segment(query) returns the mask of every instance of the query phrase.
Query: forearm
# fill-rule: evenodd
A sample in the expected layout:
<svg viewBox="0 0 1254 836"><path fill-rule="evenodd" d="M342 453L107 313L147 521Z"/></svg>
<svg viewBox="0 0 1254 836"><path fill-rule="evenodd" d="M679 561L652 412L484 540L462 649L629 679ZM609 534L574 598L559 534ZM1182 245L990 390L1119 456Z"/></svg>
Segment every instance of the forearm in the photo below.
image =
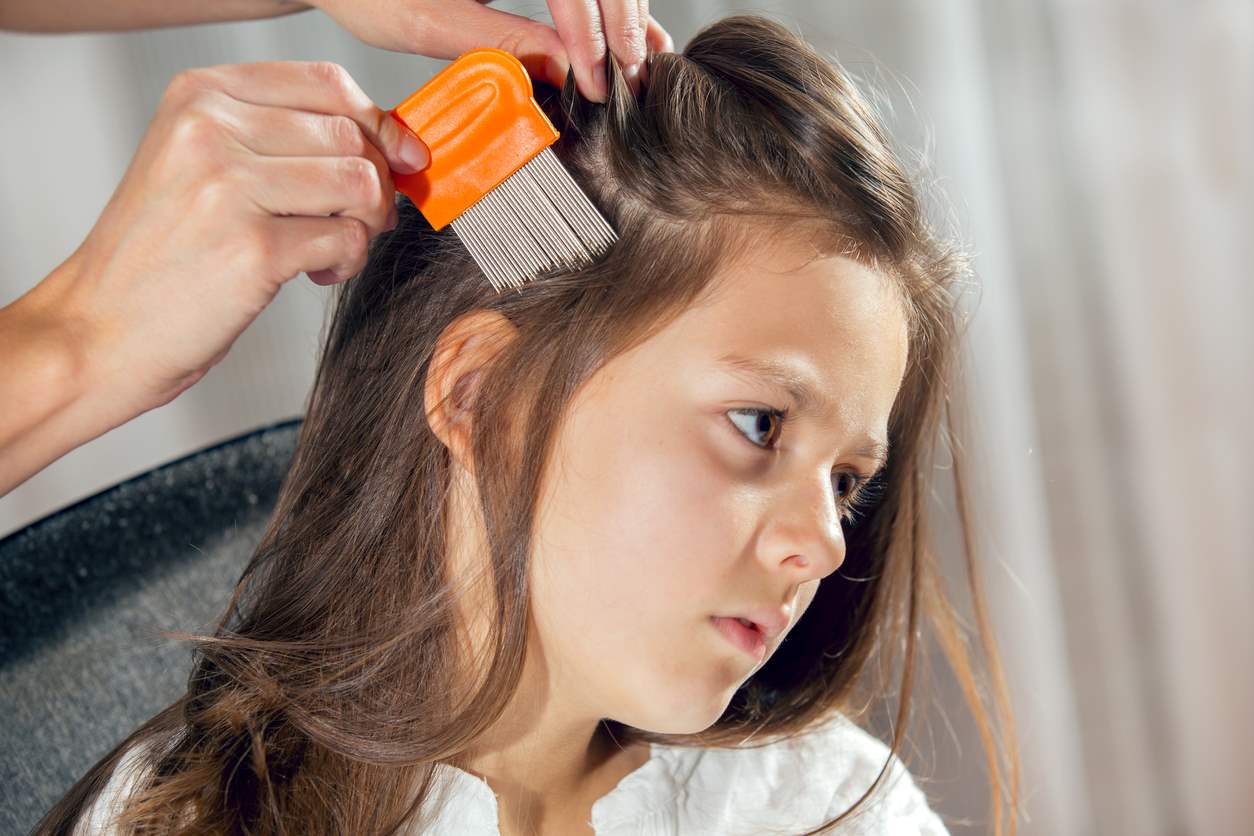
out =
<svg viewBox="0 0 1254 836"><path fill-rule="evenodd" d="M58 316L55 295L43 287L37 287L18 300L0 310L0 497L74 448L98 436L127 419L108 407L108 393L92 389L88 384L84 357L76 344L72 325ZM68 261L44 282L49 282L73 267Z"/></svg>
<svg viewBox="0 0 1254 836"><path fill-rule="evenodd" d="M310 4L296 0L113 0L107 3L96 0L0 0L0 29L33 32L62 32L120 30L273 17L308 10Z"/></svg>

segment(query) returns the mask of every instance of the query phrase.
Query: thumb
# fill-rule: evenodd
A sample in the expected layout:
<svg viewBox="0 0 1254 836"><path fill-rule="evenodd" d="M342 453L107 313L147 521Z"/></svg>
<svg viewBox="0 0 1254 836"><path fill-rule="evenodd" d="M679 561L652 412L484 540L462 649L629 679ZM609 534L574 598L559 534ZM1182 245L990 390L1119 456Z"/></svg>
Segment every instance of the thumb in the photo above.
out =
<svg viewBox="0 0 1254 836"><path fill-rule="evenodd" d="M425 143L406 125L388 112L375 108L374 119L374 133L377 138L377 145L387 158L391 167L403 174L416 173L426 168L430 161L430 152ZM397 160L408 166L410 170L396 164Z"/></svg>

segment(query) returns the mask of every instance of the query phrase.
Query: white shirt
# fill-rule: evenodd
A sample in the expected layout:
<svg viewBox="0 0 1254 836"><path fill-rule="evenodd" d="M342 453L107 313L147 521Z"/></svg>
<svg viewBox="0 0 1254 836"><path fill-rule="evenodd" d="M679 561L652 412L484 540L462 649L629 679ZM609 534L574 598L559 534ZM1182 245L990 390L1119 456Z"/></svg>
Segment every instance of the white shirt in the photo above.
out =
<svg viewBox="0 0 1254 836"><path fill-rule="evenodd" d="M591 824L597 836L756 836L769 833L793 834L812 829L848 810L875 779L888 754L889 747L838 713L805 735L755 748L735 749L707 749L651 744L651 758L624 778L592 806ZM895 757L884 783L856 815L833 831L842 836L950 836L901 761ZM496 795L483 779L448 764L437 764L433 794L445 802L430 827L416 827L406 836L500 836ZM123 769L134 750L126 756L85 820L82 836L107 833L108 811L126 782Z"/></svg>

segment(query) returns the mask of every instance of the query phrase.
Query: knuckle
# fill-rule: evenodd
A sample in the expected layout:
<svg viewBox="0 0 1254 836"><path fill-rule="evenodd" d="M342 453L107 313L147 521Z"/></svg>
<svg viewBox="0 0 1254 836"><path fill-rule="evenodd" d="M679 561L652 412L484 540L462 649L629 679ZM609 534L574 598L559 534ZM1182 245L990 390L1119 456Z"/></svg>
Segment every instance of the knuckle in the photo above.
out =
<svg viewBox="0 0 1254 836"><path fill-rule="evenodd" d="M221 142L223 126L207 108L200 106L189 106L180 111L171 132L172 141L179 147L195 152L198 157L205 154Z"/></svg>
<svg viewBox="0 0 1254 836"><path fill-rule="evenodd" d="M594 60L600 60L609 49L607 37L607 33L599 27L594 27L584 35L584 40L587 45Z"/></svg>
<svg viewBox="0 0 1254 836"><path fill-rule="evenodd" d="M337 63L329 61L313 61L308 63L308 73L311 80L315 85L335 91L343 99L347 99L351 94L354 84L346 69Z"/></svg>
<svg viewBox="0 0 1254 836"><path fill-rule="evenodd" d="M164 98L168 101L182 101L190 97L197 91L204 88L202 80L202 71L197 68L183 70L175 74L167 86Z"/></svg>
<svg viewBox="0 0 1254 836"><path fill-rule="evenodd" d="M620 58L620 65L625 68L643 62L646 56L646 51L641 44L634 42L628 42L621 51Z"/></svg>
<svg viewBox="0 0 1254 836"><path fill-rule="evenodd" d="M355 219L347 218L341 228L341 247L346 259L355 261L365 258L369 242L369 233L365 224Z"/></svg>
<svg viewBox="0 0 1254 836"><path fill-rule="evenodd" d="M440 19L442 13L432 9L431 4L423 3L419 4L412 4L403 18L402 26L404 35L413 43L422 43L430 40L433 32L446 21Z"/></svg>
<svg viewBox="0 0 1254 836"><path fill-rule="evenodd" d="M610 39L616 53L624 65L633 64L643 60L645 56L645 44L643 31L634 19L626 19L618 23L614 30L610 35Z"/></svg>
<svg viewBox="0 0 1254 836"><path fill-rule="evenodd" d="M406 13L397 20L397 34L402 42L410 44L413 51L425 54L449 37L449 16L441 3L406 3Z"/></svg>
<svg viewBox="0 0 1254 836"><path fill-rule="evenodd" d="M371 161L363 157L346 157L341 164L341 177L345 190L354 197L367 204L375 202L382 193L382 185L380 181L378 170Z"/></svg>
<svg viewBox="0 0 1254 836"><path fill-rule="evenodd" d="M344 155L353 156L360 156L366 152L366 140L358 124L349 117L341 115L328 116L327 131L332 146Z"/></svg>
<svg viewBox="0 0 1254 836"><path fill-rule="evenodd" d="M520 26L511 29L503 33L493 45L497 48L515 55L519 54L527 43L529 38L528 27L524 26Z"/></svg>
<svg viewBox="0 0 1254 836"><path fill-rule="evenodd" d="M194 214L212 217L223 215L232 201L235 190L223 177L210 177L203 180L196 189L194 200Z"/></svg>

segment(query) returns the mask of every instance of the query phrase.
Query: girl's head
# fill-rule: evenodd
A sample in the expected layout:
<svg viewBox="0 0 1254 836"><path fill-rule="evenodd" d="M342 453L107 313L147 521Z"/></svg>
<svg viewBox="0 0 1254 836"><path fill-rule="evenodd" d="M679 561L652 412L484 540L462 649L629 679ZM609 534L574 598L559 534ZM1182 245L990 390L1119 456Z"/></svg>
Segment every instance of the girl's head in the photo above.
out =
<svg viewBox="0 0 1254 836"><path fill-rule="evenodd" d="M800 731L835 710L851 712L886 685L863 677L872 657L905 648L895 750L905 730L920 615L929 616L980 721L996 785L1002 777L964 644L935 580L925 523L935 445L956 357L959 257L936 238L882 128L846 74L785 29L759 18L739 16L710 25L680 53L651 56L641 96L633 97L612 62L608 104L590 105L567 86L541 95L562 136L556 152L620 234L620 240L591 268L543 276L517 291L495 293L449 230L436 234L406 201L397 228L377 241L363 275L341 286L297 451L269 527L215 636L201 638L188 694L145 729L185 729L161 762L166 775L147 797L150 811L220 785L231 805L204 800L202 816L271 832L296 819L317 831L366 832L404 816L416 775L463 752L499 716L527 671L542 670L570 712L607 720L618 739L721 746ZM743 616L780 628L763 663L733 646L712 619Z"/></svg>
<svg viewBox="0 0 1254 836"><path fill-rule="evenodd" d="M909 338L905 308L887 276L843 255L818 253L811 235L775 234L740 252L725 250L703 295L645 338L600 364L578 387L560 416L542 419L553 432L535 507L527 581L533 627L529 648L545 670L563 711L590 722L604 716L638 729L667 734L695 734L716 723L760 662L717 631L714 618L742 616L761 622L771 634L766 652L773 652L813 599L820 581L838 570L847 556L841 518L851 518L877 472L907 361ZM427 375L428 405L468 380L458 397L473 398L475 378L529 326L544 341L543 319L529 322L473 313L450 328ZM432 424L450 451L460 513L450 518L450 535L475 547L451 549L456 555L484 554L475 512L473 410L458 411L455 400L439 407ZM475 575L476 564L465 558L448 567L454 580ZM647 261L617 274L627 283L654 266ZM526 436L538 426L520 410L516 431ZM480 475L518 490L532 491L509 477ZM607 318L622 307L608 300L599 315Z"/></svg>

